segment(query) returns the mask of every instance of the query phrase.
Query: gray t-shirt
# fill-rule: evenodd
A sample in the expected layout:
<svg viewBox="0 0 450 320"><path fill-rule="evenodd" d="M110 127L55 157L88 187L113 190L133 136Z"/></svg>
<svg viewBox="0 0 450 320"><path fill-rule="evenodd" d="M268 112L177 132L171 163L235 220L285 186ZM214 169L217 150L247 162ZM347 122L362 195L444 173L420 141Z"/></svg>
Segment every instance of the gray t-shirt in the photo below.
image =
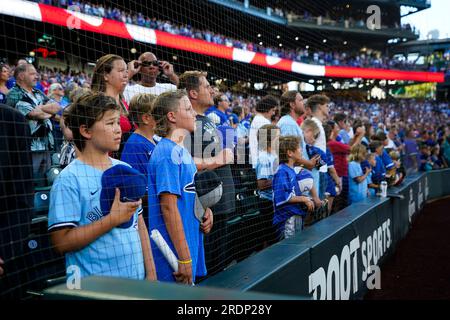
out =
<svg viewBox="0 0 450 320"><path fill-rule="evenodd" d="M207 158L216 156L222 149L218 132L216 127L212 121L208 117L201 115L197 115L196 120L196 131L190 135L190 139L185 139L185 145L193 157L202 158ZM235 211L235 190L230 165L226 165L214 170L214 171L222 181L223 192L221 200L212 208L213 214L227 214Z"/></svg>

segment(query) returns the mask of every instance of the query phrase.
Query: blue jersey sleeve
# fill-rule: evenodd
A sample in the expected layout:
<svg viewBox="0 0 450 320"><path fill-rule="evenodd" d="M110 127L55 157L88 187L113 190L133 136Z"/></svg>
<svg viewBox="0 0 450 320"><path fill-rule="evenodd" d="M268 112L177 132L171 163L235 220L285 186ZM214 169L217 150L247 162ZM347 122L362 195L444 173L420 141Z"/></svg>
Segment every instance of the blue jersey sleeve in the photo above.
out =
<svg viewBox="0 0 450 320"><path fill-rule="evenodd" d="M391 170L394 166L394 164L391 157L389 155L386 150L383 150L382 158L383 164L386 169L387 170Z"/></svg>
<svg viewBox="0 0 450 320"><path fill-rule="evenodd" d="M134 168L143 174L147 175L147 166L149 158L149 155L145 154L141 148L135 143L126 143L123 151L121 157L121 161L126 162Z"/></svg>
<svg viewBox="0 0 450 320"><path fill-rule="evenodd" d="M372 173L370 173L367 177L367 183L368 185L373 183L372 178Z"/></svg>
<svg viewBox="0 0 450 320"><path fill-rule="evenodd" d="M180 196L182 192L181 188L180 175L180 169L181 159L177 157L180 155L173 149L166 149L174 156L168 156L163 158L162 161L158 161L156 169L157 173L155 177L156 183L156 193L158 196L162 193L168 193ZM170 151L174 150L174 152Z"/></svg>
<svg viewBox="0 0 450 320"><path fill-rule="evenodd" d="M327 159L326 163L327 161L327 166L330 167L334 167L334 159L332 154L330 150L327 147L326 152Z"/></svg>
<svg viewBox="0 0 450 320"><path fill-rule="evenodd" d="M284 171L279 170L275 175L272 184L273 188L274 202L275 206L280 206L287 203L295 194L294 189L290 182L288 174Z"/></svg>
<svg viewBox="0 0 450 320"><path fill-rule="evenodd" d="M48 229L50 230L54 228L65 227L77 227L81 219L82 210L80 200L80 192L76 177L72 175L64 175L64 174L57 178L52 187L50 194L50 200L48 220Z"/></svg>
<svg viewBox="0 0 450 320"><path fill-rule="evenodd" d="M363 173L360 164L356 162L353 161L349 163L349 164L348 172L349 178L354 179L358 177L363 176Z"/></svg>

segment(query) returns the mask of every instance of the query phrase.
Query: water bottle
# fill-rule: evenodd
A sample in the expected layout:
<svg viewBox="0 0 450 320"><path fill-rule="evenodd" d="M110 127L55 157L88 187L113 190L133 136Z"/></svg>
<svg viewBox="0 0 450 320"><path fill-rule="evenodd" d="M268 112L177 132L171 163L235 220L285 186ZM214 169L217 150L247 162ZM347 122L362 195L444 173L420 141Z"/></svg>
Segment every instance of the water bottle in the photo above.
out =
<svg viewBox="0 0 450 320"><path fill-rule="evenodd" d="M381 197L387 197L387 188L388 186L386 181L382 181L380 185Z"/></svg>

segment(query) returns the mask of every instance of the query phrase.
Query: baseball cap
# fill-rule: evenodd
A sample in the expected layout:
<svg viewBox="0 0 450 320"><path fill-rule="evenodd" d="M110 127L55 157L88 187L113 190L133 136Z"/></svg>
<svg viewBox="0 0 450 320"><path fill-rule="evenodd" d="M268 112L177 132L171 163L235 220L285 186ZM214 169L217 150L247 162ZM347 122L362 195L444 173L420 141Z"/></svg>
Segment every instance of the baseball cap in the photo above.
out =
<svg viewBox="0 0 450 320"><path fill-rule="evenodd" d="M196 190L195 207L195 215L197 219L201 222L203 221L203 217L207 208L209 208L213 206L219 202L222 196L223 191L222 186L222 181L214 171L207 170L195 173L194 181Z"/></svg>
<svg viewBox="0 0 450 320"><path fill-rule="evenodd" d="M104 216L109 215L115 196L115 189L120 188L120 202L132 202L137 201L143 197L146 193L147 180L143 174L131 167L124 165L118 164L104 171L101 179L102 187L100 198L100 204L101 210ZM129 228L134 223L134 216L129 221L118 226L120 228Z"/></svg>

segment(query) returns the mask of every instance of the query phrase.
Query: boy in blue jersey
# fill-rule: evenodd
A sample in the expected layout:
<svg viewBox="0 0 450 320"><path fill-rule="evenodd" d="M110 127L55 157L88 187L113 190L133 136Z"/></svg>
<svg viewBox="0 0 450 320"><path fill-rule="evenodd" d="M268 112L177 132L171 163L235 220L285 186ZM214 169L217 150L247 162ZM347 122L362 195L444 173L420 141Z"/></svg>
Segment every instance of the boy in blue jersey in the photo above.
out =
<svg viewBox="0 0 450 320"><path fill-rule="evenodd" d="M383 149L378 152L378 154L381 158L384 167L386 172L386 175L385 175L388 180L389 185L392 185L395 180L396 173L396 169L395 164L392 159L389 155L386 149L388 145L389 141L385 133L383 132L379 132L373 137L375 141L379 141L382 145Z"/></svg>
<svg viewBox="0 0 450 320"><path fill-rule="evenodd" d="M386 180L386 169L383 162L381 155L383 154L384 150L383 144L379 141L372 141L369 145L370 152L376 154L375 159L375 165L372 169L372 175L371 179L373 184L379 185L382 181Z"/></svg>
<svg viewBox="0 0 450 320"><path fill-rule="evenodd" d="M93 275L155 280L156 276L147 229L143 217L137 213L142 201L120 202L120 190L116 188L116 194L109 214L103 215L100 208L101 180L104 171L118 164L127 164L109 157L109 153L119 150L121 140L120 117L120 108L114 99L101 94L88 93L76 101L64 116L65 123L72 132L79 156L64 169L54 183L50 194L49 227L52 241L57 251L66 255L66 264L68 271L75 267L79 270L81 277ZM121 224L128 222L132 217L134 221L129 228L117 228Z"/></svg>
<svg viewBox="0 0 450 320"><path fill-rule="evenodd" d="M377 193L379 188L379 185L373 182L372 178L373 176L373 172L370 172L367 178L368 188L369 192L369 196L376 196ZM367 163L369 168L374 168L376 165L376 154L374 153L371 153L367 154ZM365 172L365 167L361 166L361 167Z"/></svg>
<svg viewBox="0 0 450 320"><path fill-rule="evenodd" d="M257 187L258 187L260 200L259 205L261 213L263 217L263 222L261 226L265 233L263 246L266 247L269 243L273 243L276 239L272 225L274 212L273 211L273 198L272 181L278 166L278 157L276 153L278 146L280 130L277 126L270 124L261 127L258 131L258 138L259 154L256 165Z"/></svg>
<svg viewBox="0 0 450 320"><path fill-rule="evenodd" d="M285 136L280 138L279 145L279 160L280 164L278 169L274 176L272 184L273 189L274 213L273 224L277 227L280 238L290 238L303 229L303 219L307 213L299 207L303 202L311 213L314 209L314 202L308 197L301 195L300 184L297 180L297 175L294 166L302 160L302 152L300 138L293 136Z"/></svg>
<svg viewBox="0 0 450 320"><path fill-rule="evenodd" d="M178 271L174 272L160 250L156 245L152 245L158 280L188 284L194 283L196 277L206 275L206 270L203 239L203 233L208 234L212 228L213 218L211 210L207 208L202 223L197 219L195 213L195 192L194 176L197 170L193 159L188 150L184 148L183 143L185 137L195 130L195 118L196 114L184 90L162 93L154 102L153 115L156 122L155 132L162 138L154 150L148 166L149 231L157 229L165 240L170 248L177 257L178 263Z"/></svg>
<svg viewBox="0 0 450 320"><path fill-rule="evenodd" d="M128 138L121 155L121 160L129 164L138 171L147 176L147 166L151 155L160 137L154 135L155 122L151 114L154 100L156 99L156 96L151 94L137 94L131 99L129 107L129 115L131 121L137 128L132 135Z"/></svg>

